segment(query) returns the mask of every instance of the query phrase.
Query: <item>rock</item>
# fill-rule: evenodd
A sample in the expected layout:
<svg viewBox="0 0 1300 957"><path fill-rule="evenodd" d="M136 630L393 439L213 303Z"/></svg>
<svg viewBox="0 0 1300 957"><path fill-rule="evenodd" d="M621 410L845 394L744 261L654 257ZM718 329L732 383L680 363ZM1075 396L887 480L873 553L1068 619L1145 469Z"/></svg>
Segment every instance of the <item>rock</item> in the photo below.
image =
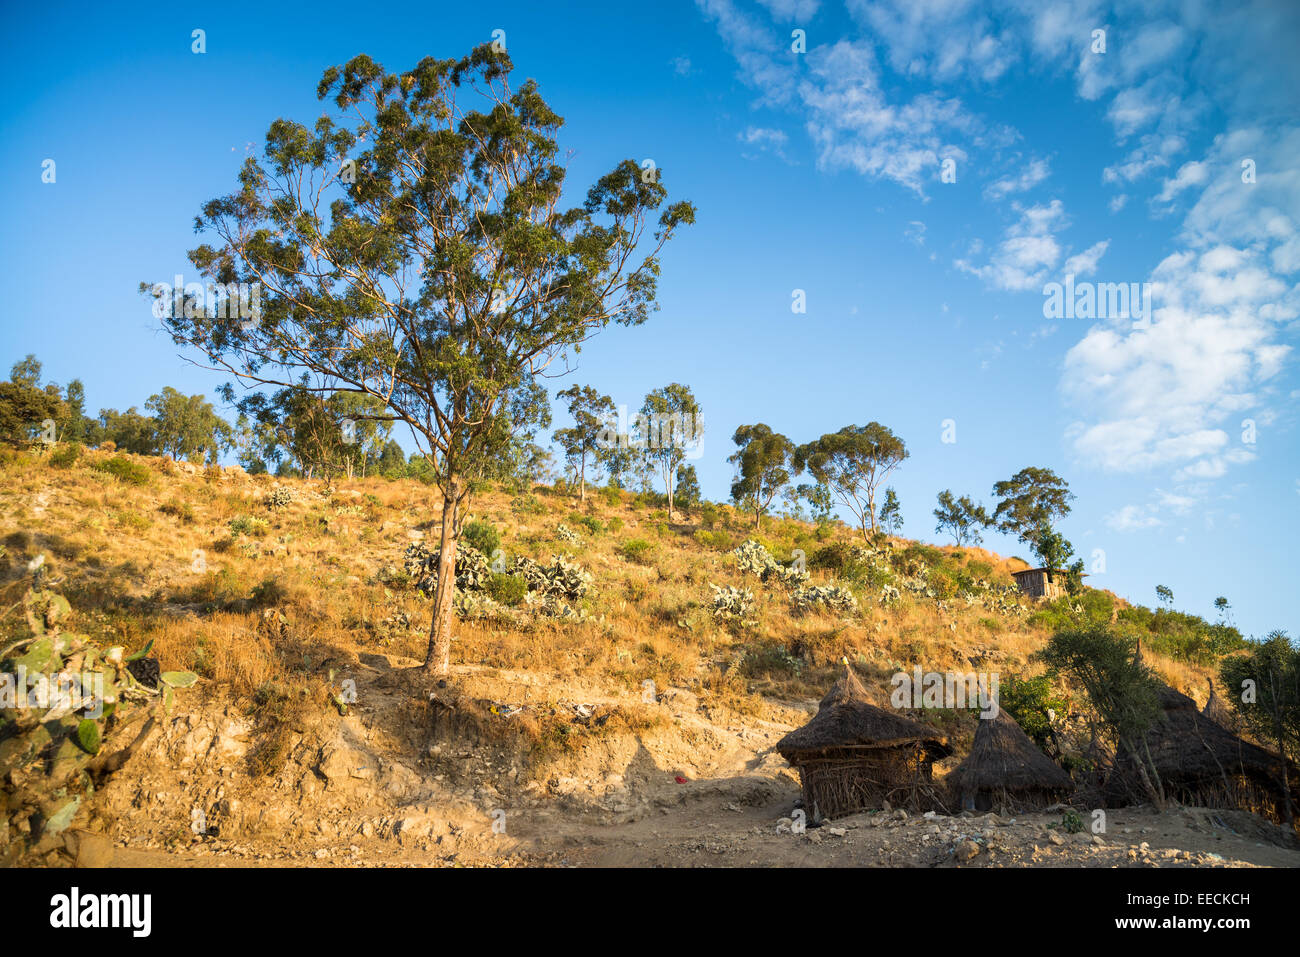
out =
<svg viewBox="0 0 1300 957"><path fill-rule="evenodd" d="M1048 840L1054 845L1060 846L1065 843L1064 839L1059 834L1053 831L1048 834Z"/></svg>
<svg viewBox="0 0 1300 957"><path fill-rule="evenodd" d="M840 827L828 827L825 829L831 836L842 837L846 835L846 828Z"/></svg>
<svg viewBox="0 0 1300 957"><path fill-rule="evenodd" d="M968 861L976 857L980 852L980 848L978 844L970 839L957 844L954 851L956 859L963 862Z"/></svg>
<svg viewBox="0 0 1300 957"><path fill-rule="evenodd" d="M823 837L820 830L812 830L807 832L807 838L810 843L819 844L823 841Z"/></svg>
<svg viewBox="0 0 1300 957"><path fill-rule="evenodd" d="M113 855L113 846L111 840L105 835L86 832L78 832L78 843L76 857L76 866L80 868L102 868L111 866Z"/></svg>

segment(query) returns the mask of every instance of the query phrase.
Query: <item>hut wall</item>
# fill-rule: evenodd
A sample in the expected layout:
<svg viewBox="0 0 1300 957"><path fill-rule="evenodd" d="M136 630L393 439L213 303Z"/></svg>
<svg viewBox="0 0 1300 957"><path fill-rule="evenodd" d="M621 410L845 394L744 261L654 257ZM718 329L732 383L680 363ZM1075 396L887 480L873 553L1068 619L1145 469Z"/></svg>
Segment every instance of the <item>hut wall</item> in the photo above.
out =
<svg viewBox="0 0 1300 957"><path fill-rule="evenodd" d="M932 782L932 760L923 749L889 748L823 755L815 758L804 758L798 765L806 811L813 817L834 818L883 807L886 801L894 807L905 807L914 811L947 810Z"/></svg>

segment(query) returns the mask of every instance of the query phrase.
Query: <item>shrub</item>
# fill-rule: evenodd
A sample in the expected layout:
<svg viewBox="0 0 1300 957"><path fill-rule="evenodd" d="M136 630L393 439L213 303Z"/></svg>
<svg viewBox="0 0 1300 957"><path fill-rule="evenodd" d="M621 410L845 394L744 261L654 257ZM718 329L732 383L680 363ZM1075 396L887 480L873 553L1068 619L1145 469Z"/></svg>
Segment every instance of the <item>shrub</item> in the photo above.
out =
<svg viewBox="0 0 1300 957"><path fill-rule="evenodd" d="M605 530L601 522L593 516L574 513L569 517L573 523L585 529L588 534L592 536L596 536Z"/></svg>
<svg viewBox="0 0 1300 957"><path fill-rule="evenodd" d="M49 461L52 466L60 468L66 468L70 467L81 457L82 447L79 443L73 442L62 446L51 455Z"/></svg>
<svg viewBox="0 0 1300 957"><path fill-rule="evenodd" d="M705 503L702 507L700 513L700 521L702 526L707 529L712 529L722 516L717 507L710 503Z"/></svg>
<svg viewBox="0 0 1300 957"><path fill-rule="evenodd" d="M244 515L240 515L228 522L228 526L234 535L247 535L253 537L263 537L269 529L268 523L263 519Z"/></svg>
<svg viewBox="0 0 1300 957"><path fill-rule="evenodd" d="M542 514L547 510L536 495L530 493L514 497L511 503L511 511L519 515Z"/></svg>
<svg viewBox="0 0 1300 957"><path fill-rule="evenodd" d="M269 492L264 499L264 503L268 510L275 511L279 511L285 509L295 500L291 489L284 487L278 487Z"/></svg>
<svg viewBox="0 0 1300 957"><path fill-rule="evenodd" d="M609 532L616 533L622 530L624 526L623 518L615 516L607 520L606 527Z"/></svg>
<svg viewBox="0 0 1300 957"><path fill-rule="evenodd" d="M722 530L710 531L702 529L696 531L693 537L695 541L705 547L722 551L732 549L734 540L731 535Z"/></svg>
<svg viewBox="0 0 1300 957"><path fill-rule="evenodd" d="M495 573L487 580L486 587L487 593L494 601L507 606L516 606L523 602L528 592L528 584L523 576L500 573Z"/></svg>
<svg viewBox="0 0 1300 957"><path fill-rule="evenodd" d="M623 499L623 491L617 487L607 486L600 489L598 494L608 506L616 506L622 503Z"/></svg>
<svg viewBox="0 0 1300 957"><path fill-rule="evenodd" d="M147 485L150 480L150 470L144 464L134 462L123 456L114 456L113 458L95 463L93 467L97 470L111 475L124 483L139 486Z"/></svg>
<svg viewBox="0 0 1300 957"><path fill-rule="evenodd" d="M172 516L180 520L185 524L192 524L195 519L193 508L189 503L181 502L177 502L174 500L161 504L158 510L163 514Z"/></svg>
<svg viewBox="0 0 1300 957"><path fill-rule="evenodd" d="M619 554L626 560L638 563L646 563L655 546L651 542L638 538L625 541L619 548Z"/></svg>
<svg viewBox="0 0 1300 957"><path fill-rule="evenodd" d="M462 532L461 542L474 548L485 556L492 556L501 545L501 536L497 529L490 523L484 520L475 520L466 524Z"/></svg>
<svg viewBox="0 0 1300 957"><path fill-rule="evenodd" d="M106 452L116 452L116 447L114 440L105 440L97 445L98 450Z"/></svg>
<svg viewBox="0 0 1300 957"><path fill-rule="evenodd" d="M715 619L723 621L742 621L748 617L753 605L753 595L751 591L733 586L721 586L709 584L713 591L712 614Z"/></svg>
<svg viewBox="0 0 1300 957"><path fill-rule="evenodd" d="M856 598L848 589L834 585L810 586L797 589L791 596L792 611L796 614L806 614L815 610L826 610L841 614L850 614L856 612L858 607Z"/></svg>

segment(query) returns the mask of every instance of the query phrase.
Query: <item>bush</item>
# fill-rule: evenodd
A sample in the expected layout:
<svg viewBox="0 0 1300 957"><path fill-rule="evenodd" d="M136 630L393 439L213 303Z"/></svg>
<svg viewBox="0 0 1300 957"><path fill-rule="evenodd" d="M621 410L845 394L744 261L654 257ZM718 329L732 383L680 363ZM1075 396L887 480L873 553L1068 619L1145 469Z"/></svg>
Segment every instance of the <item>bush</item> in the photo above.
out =
<svg viewBox="0 0 1300 957"><path fill-rule="evenodd" d="M159 506L158 510L164 514L172 516L180 520L185 524L193 524L195 516L192 506L188 503L182 502L177 502L173 500Z"/></svg>
<svg viewBox="0 0 1300 957"><path fill-rule="evenodd" d="M81 457L82 447L79 443L74 442L63 445L51 455L49 461L52 466L60 468L69 468Z"/></svg>
<svg viewBox="0 0 1300 957"><path fill-rule="evenodd" d="M702 526L707 529L712 529L715 525L722 517L721 513L716 506L710 503L705 503L702 507L700 513L700 521Z"/></svg>
<svg viewBox="0 0 1300 957"><path fill-rule="evenodd" d="M607 486L600 489L598 494L608 506L616 506L621 504L623 500L623 491L617 487Z"/></svg>
<svg viewBox="0 0 1300 957"><path fill-rule="evenodd" d="M609 532L616 533L622 530L624 526L623 518L615 516L607 520L606 527Z"/></svg>
<svg viewBox="0 0 1300 957"><path fill-rule="evenodd" d="M722 530L710 531L701 529L696 531L693 537L695 541L705 547L722 551L733 549L734 541L732 535Z"/></svg>
<svg viewBox="0 0 1300 957"><path fill-rule="evenodd" d="M139 486L147 485L150 480L150 470L144 464L134 462L123 456L114 456L113 458L95 463L93 467L98 471L104 472L113 476L124 483Z"/></svg>
<svg viewBox="0 0 1300 957"><path fill-rule="evenodd" d="M514 497L511 503L511 511L518 515L541 514L545 513L546 509L536 495L530 493Z"/></svg>
<svg viewBox="0 0 1300 957"><path fill-rule="evenodd" d="M275 511L279 511L285 509L293 502L294 498L292 491L286 487L280 487L274 489L265 496L264 503L268 510Z"/></svg>
<svg viewBox="0 0 1300 957"><path fill-rule="evenodd" d="M574 524L579 526L586 530L589 535L594 536L599 534L605 530L601 522L593 516L576 513L571 514L570 519Z"/></svg>
<svg viewBox="0 0 1300 957"><path fill-rule="evenodd" d="M476 549L484 556L492 556L501 545L501 535L492 524L484 520L476 520L467 523L462 532L462 541Z"/></svg>
<svg viewBox="0 0 1300 957"><path fill-rule="evenodd" d="M503 605L516 606L522 603L528 591L528 583L523 576L500 573L495 573L487 580L486 587L489 596L495 601Z"/></svg>
<svg viewBox="0 0 1300 957"><path fill-rule="evenodd" d="M650 542L643 539L630 539L622 544L619 549L619 554L626 560L638 563L646 563L655 546Z"/></svg>
<svg viewBox="0 0 1300 957"><path fill-rule="evenodd" d="M234 535L246 535L256 537L262 537L267 533L269 526L266 520L241 514L228 522L228 526Z"/></svg>

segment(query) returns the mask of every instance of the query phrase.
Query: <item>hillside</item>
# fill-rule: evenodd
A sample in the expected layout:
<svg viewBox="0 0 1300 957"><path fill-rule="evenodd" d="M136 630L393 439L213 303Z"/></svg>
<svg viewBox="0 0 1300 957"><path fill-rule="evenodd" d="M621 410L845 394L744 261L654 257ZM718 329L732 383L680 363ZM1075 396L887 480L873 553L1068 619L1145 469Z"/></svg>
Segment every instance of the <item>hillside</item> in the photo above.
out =
<svg viewBox="0 0 1300 957"><path fill-rule="evenodd" d="M591 575L589 591L563 606L534 605L507 591L468 610L453 642L453 678L428 701L408 667L423 659L431 608L405 563L410 547L438 535L437 497L420 482L370 479L323 484L88 450L80 455L10 454L0 474L0 562L7 615L20 603L37 563L46 585L70 600L77 630L103 646L152 647L162 667L198 673L141 756L112 778L64 846L43 848L50 864L76 857L151 864L283 859L311 863L679 863L699 857L721 863L809 862L825 842L841 841L827 863L940 863L973 846L980 863L1297 863L1261 822L1220 813L1115 811L1117 832L1099 842L1059 841L1054 815L1029 815L1017 821L953 818L940 822L861 814L839 829L794 837L778 832L798 793L797 779L770 746L808 716L847 658L885 703L890 674L904 670L1037 674L1032 658L1062 616L1115 615L1123 603L1101 592L1043 607L1015 594L1009 572L1020 563L976 548L935 548L899 539L864 565L850 530L771 519L757 534L780 563L806 555L811 586L841 585L854 593L855 611L794 610L790 589L739 569L732 549L753 535L752 519L722 506L697 507L672 526L656 507L627 494L592 490L583 505L566 490L486 491L475 499L471 516L499 532L502 564L562 556ZM1204 703L1209 669L1161 655L1156 641L1150 660L1167 681ZM751 590L753 605L735 621L715 617L713 585ZM928 712L964 754L976 723L970 712ZM1067 686L1064 728L1078 717Z"/></svg>

